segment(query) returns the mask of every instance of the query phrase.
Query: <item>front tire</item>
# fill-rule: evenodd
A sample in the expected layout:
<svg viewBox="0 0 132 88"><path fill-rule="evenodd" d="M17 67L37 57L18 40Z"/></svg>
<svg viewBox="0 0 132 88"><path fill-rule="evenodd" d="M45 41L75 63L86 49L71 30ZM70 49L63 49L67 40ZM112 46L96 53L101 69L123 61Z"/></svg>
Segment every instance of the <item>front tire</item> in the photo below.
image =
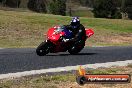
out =
<svg viewBox="0 0 132 88"><path fill-rule="evenodd" d="M50 45L49 42L45 42L47 41L43 42L37 47L36 51L37 55L42 56L43 56L49 53L50 49Z"/></svg>

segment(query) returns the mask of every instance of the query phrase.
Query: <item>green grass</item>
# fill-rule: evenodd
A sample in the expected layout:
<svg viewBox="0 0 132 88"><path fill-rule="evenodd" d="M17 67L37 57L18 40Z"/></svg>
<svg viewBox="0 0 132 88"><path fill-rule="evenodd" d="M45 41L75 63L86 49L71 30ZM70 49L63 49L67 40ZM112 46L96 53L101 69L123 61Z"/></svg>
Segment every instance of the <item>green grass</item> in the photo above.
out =
<svg viewBox="0 0 132 88"><path fill-rule="evenodd" d="M76 11L72 11L72 16L87 17L94 17L93 13L89 10L78 10Z"/></svg>
<svg viewBox="0 0 132 88"><path fill-rule="evenodd" d="M69 24L71 19L71 18L67 16L63 16L47 14L43 14L31 12L25 11L27 12L10 11L6 11L0 10L0 47L23 47L37 47L45 38L45 36L43 34L47 32L48 28L49 28L55 25L64 24ZM130 39L126 40L125 38L132 37L129 35L132 35L132 21L130 20L113 19L109 19L91 18L81 17L80 19L82 24L87 28L93 28L93 29L95 33L86 43L86 45L90 45L88 46L95 45L93 46L100 45L132 45L132 40ZM111 39L112 39L123 40L120 42L112 42ZM121 36L118 38L114 38L117 37L119 36ZM123 38L125 39L120 38L121 37L125 37Z"/></svg>
<svg viewBox="0 0 132 88"><path fill-rule="evenodd" d="M83 23L91 27L93 27L97 29L102 29L115 32L115 31L120 33L120 32L124 33L125 32L130 33L128 32L132 32L132 21L131 20L127 20L115 19L105 19L97 18L85 19L85 17L82 21Z"/></svg>

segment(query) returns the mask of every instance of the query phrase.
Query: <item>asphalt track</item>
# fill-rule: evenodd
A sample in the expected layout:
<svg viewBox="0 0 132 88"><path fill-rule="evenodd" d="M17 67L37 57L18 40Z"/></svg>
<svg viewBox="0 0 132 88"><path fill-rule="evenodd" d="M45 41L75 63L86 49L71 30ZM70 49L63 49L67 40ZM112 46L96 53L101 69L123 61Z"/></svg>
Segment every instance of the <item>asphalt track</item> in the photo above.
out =
<svg viewBox="0 0 132 88"><path fill-rule="evenodd" d="M34 70L45 69L59 67L72 66L81 65L90 64L99 63L112 62L119 61L132 60L132 46L126 46L124 47L94 47L86 48L86 47L77 55L71 55L67 52L52 54L54 53L49 54L45 56L37 56L35 52L35 48L24 48L18 49L20 48L12 49L0 49L0 74L12 73L26 71Z"/></svg>

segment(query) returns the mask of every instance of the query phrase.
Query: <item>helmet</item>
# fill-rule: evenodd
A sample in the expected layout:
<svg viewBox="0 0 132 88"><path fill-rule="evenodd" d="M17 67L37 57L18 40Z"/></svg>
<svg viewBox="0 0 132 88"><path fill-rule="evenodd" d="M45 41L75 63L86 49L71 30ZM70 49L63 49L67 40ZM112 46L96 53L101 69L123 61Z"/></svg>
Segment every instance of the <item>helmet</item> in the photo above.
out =
<svg viewBox="0 0 132 88"><path fill-rule="evenodd" d="M73 27L71 28L77 28L80 24L80 22L79 17L73 17L71 21L71 24L69 24Z"/></svg>

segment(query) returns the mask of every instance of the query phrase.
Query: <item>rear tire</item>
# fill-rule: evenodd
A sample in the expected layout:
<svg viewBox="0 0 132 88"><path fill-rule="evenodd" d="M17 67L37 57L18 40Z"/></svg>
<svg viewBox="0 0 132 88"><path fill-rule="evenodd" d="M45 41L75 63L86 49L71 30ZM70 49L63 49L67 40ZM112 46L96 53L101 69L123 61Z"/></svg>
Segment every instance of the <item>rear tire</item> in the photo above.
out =
<svg viewBox="0 0 132 88"><path fill-rule="evenodd" d="M43 56L49 53L50 51L50 42L45 42L47 41L43 42L37 47L36 51L37 55L42 56Z"/></svg>
<svg viewBox="0 0 132 88"><path fill-rule="evenodd" d="M69 53L73 55L77 54L85 47L78 48L74 46L72 48L68 50Z"/></svg>
<svg viewBox="0 0 132 88"><path fill-rule="evenodd" d="M85 44L86 43L83 43L79 41L80 42L76 42L68 51L69 53L73 55L77 54L84 48Z"/></svg>

